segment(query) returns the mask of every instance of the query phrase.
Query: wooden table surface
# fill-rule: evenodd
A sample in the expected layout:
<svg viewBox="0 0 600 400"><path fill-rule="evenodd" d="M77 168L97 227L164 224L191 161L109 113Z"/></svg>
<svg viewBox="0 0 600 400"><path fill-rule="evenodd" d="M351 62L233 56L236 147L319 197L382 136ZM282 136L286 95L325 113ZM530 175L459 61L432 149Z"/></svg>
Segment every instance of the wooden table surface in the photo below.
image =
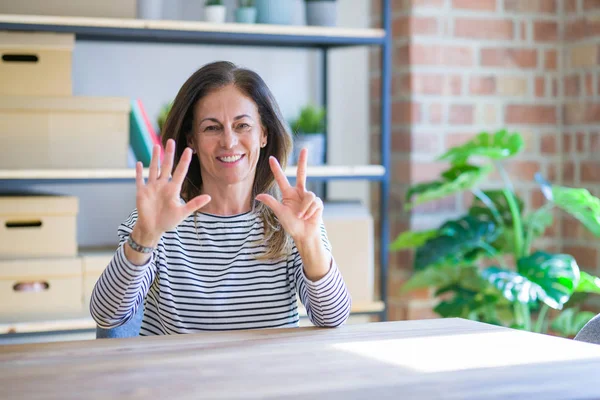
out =
<svg viewBox="0 0 600 400"><path fill-rule="evenodd" d="M441 319L349 325L335 329L301 328L193 334L171 336L0 346L0 399L197 399L252 398L401 399L575 399L600 398L600 346L559 338L507 329L460 319Z"/></svg>

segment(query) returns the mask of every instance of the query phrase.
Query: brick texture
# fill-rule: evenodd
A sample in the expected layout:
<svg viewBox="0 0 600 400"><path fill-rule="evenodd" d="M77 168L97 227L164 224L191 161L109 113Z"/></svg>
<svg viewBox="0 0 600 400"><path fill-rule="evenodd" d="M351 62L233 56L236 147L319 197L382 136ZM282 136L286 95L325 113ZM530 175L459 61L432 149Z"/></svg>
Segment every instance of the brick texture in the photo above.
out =
<svg viewBox="0 0 600 400"><path fill-rule="evenodd" d="M435 161L436 157L449 148L463 143L477 133L505 128L522 133L526 141L525 151L506 165L517 191L526 201L526 207L538 207L547 202L532 179L538 171L554 183L588 189L596 195L600 194L600 23L600 0L398 0L393 2L394 46L392 124L392 152L391 189L393 193L388 212L391 217L391 230L395 235L407 229L434 227L469 206L469 196L459 195L418 207L409 212L404 211L406 191L412 184L437 178L448 165ZM583 268L600 275L600 252L591 234L575 219L558 214L555 223L534 247L573 254ZM434 302L428 290L401 297L398 288L412 273L412 252L390 253L390 274L394 276L389 285L390 319L429 318ZM375 59L371 65L373 73L372 110L378 108L378 74ZM490 177L492 184L502 184L497 174ZM379 132L374 128L373 138L379 141ZM378 151L373 151L372 160L378 160ZM372 213L380 215L376 205ZM374 17L373 27L380 20Z"/></svg>

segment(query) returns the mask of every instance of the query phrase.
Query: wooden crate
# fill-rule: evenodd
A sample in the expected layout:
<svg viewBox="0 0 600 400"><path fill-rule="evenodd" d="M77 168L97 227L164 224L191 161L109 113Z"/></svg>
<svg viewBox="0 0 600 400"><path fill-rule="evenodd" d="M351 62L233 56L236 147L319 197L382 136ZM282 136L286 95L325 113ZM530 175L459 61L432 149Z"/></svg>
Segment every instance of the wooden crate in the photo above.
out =
<svg viewBox="0 0 600 400"><path fill-rule="evenodd" d="M81 168L85 169L104 168L127 168L129 141L129 122L130 102L128 98L96 97L54 97L0 96L0 134L3 144L0 148L0 168L9 169L42 169Z"/></svg>
<svg viewBox="0 0 600 400"><path fill-rule="evenodd" d="M0 201L0 229L2 240L0 240L0 258L33 257L55 257L60 256L71 257L77 255L77 228L78 198L67 196L1 196Z"/></svg>
<svg viewBox="0 0 600 400"><path fill-rule="evenodd" d="M347 287L352 297L353 303L367 303L373 301L374 297L374 248L373 219L366 207L358 203L327 203L324 208L323 219L332 248L333 256L342 274Z"/></svg>
<svg viewBox="0 0 600 400"><path fill-rule="evenodd" d="M83 308L81 258L66 258L26 259L0 260L0 320L4 322L48 320L81 315Z"/></svg>
<svg viewBox="0 0 600 400"><path fill-rule="evenodd" d="M93 289L97 281L112 259L116 251L105 250L107 251L94 251L81 253L83 277L83 293L84 309L88 310Z"/></svg>
<svg viewBox="0 0 600 400"><path fill-rule="evenodd" d="M58 33L20 32L0 32L0 52L2 56L0 60L0 95L35 96L72 96L72 56L74 45L74 35Z"/></svg>
<svg viewBox="0 0 600 400"><path fill-rule="evenodd" d="M0 2L0 13L7 14L41 15L56 16L74 16L87 17L110 18L136 18L136 0L104 0L100 1L96 0L12 0Z"/></svg>

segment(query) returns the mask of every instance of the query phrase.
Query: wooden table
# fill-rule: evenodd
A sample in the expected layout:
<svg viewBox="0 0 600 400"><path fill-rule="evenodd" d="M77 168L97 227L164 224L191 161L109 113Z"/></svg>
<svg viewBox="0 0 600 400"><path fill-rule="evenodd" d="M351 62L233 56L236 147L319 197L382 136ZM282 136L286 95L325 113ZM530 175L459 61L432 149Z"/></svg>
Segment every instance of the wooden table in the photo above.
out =
<svg viewBox="0 0 600 400"><path fill-rule="evenodd" d="M514 399L573 399L600 398L600 346L559 338L507 329L460 319L442 319L349 325L336 329L305 328L194 334L173 336L0 346L0 399L149 399L298 398L355 399Z"/></svg>

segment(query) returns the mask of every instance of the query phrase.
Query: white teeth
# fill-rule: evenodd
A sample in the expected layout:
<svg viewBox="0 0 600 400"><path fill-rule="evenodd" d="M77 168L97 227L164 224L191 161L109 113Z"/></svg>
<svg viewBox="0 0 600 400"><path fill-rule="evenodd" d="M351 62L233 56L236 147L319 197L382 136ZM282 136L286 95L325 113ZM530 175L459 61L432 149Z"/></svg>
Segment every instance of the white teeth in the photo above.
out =
<svg viewBox="0 0 600 400"><path fill-rule="evenodd" d="M242 156L243 155L234 155L236 156L219 157L219 161L220 160L224 162L231 163L238 161Z"/></svg>

